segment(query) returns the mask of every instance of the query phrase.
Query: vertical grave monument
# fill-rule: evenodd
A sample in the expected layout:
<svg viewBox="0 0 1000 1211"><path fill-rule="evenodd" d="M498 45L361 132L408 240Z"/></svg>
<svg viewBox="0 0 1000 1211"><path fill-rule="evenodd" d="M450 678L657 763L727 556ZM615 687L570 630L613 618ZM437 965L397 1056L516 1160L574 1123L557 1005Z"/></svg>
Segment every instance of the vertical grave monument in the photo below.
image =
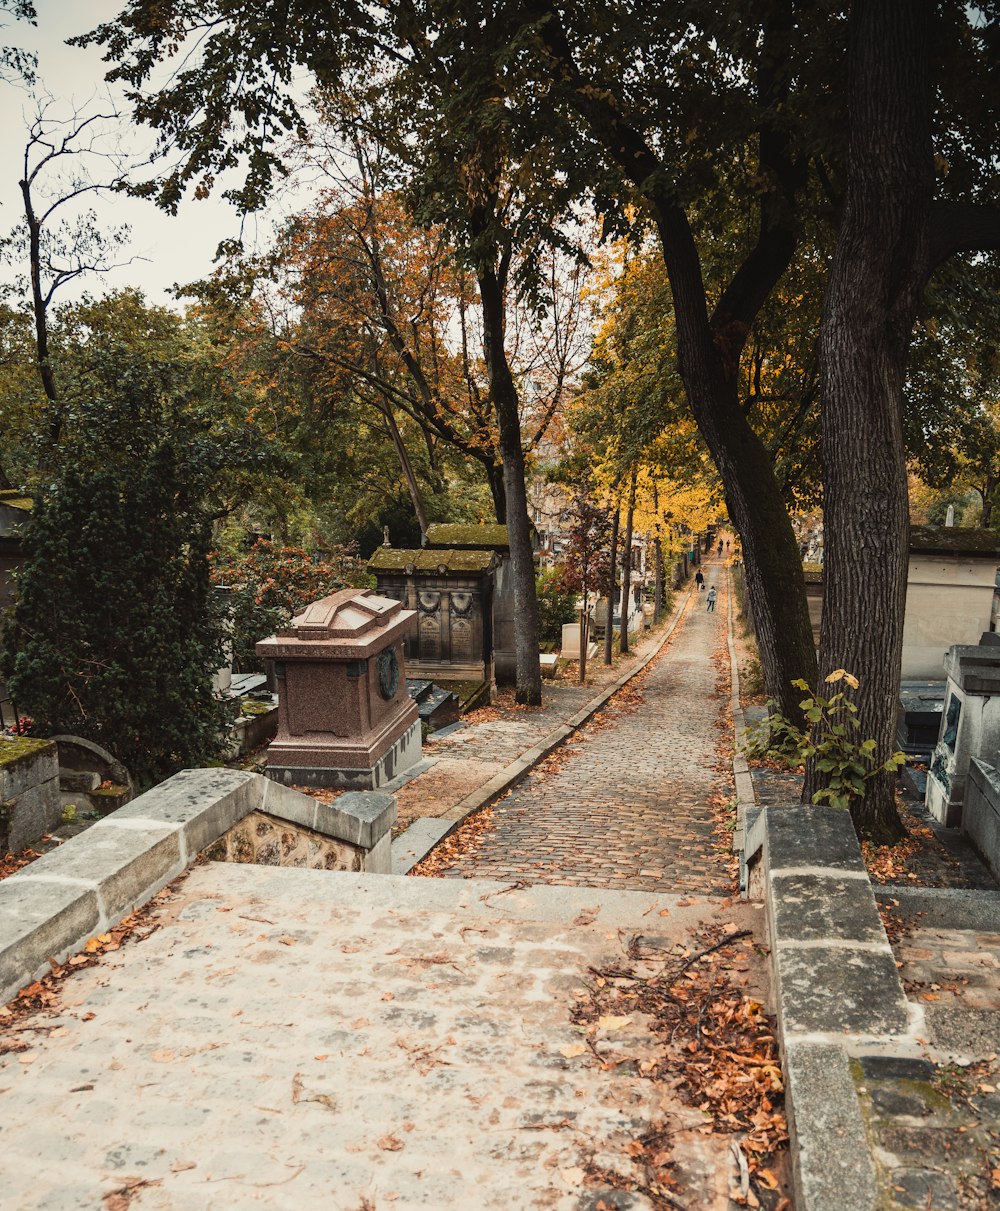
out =
<svg viewBox="0 0 1000 1211"><path fill-rule="evenodd" d="M404 642L416 619L415 611L403 609L399 601L366 590L346 589L311 604L286 629L256 645L258 655L272 662L279 695L278 732L268 751L268 776L289 785L377 789L417 762L421 754L421 734L417 710L406 690Z"/></svg>

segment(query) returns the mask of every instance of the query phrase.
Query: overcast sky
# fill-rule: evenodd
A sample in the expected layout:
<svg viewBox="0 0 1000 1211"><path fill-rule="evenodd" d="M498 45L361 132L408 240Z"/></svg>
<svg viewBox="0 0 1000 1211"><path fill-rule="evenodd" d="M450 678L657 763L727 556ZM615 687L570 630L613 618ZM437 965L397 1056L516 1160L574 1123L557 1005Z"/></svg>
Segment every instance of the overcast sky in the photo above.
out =
<svg viewBox="0 0 1000 1211"><path fill-rule="evenodd" d="M64 40L113 17L122 7L120 0L37 0L38 27L11 22L0 33L4 44L27 47L39 56L35 91L0 82L0 158L4 174L0 186L0 233L5 236L22 215L20 191L27 123L35 116L40 98L49 93L55 101L51 112L67 117L76 109L108 108L108 87L103 80L106 67L98 50L67 47ZM240 220L233 208L216 196L202 201L185 200L175 218L162 214L151 202L117 196L91 198L100 226L130 225L133 234L126 255L139 258L101 277L91 277L66 286L66 299L85 290L97 294L131 285L143 289L151 302L168 303L170 286L207 276L219 241L240 235ZM120 138L138 151L152 145L152 135L124 121ZM262 219L248 223L244 240L266 239L271 223ZM9 281L18 267L4 264L0 269L3 281ZM120 93L112 95L112 103L125 110Z"/></svg>

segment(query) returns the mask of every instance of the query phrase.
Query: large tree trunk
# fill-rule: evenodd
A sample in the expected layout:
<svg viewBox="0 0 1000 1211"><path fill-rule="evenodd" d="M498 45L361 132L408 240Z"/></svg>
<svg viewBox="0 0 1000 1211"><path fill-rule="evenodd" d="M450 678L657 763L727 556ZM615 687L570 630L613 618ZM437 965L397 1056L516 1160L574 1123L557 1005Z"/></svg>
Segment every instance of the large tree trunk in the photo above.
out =
<svg viewBox="0 0 1000 1211"><path fill-rule="evenodd" d="M682 308L677 309L677 319L682 373L692 410L723 482L728 513L742 541L746 583L767 692L789 719L800 719L801 692L792 686L792 680L803 679L813 684L816 674L816 655L798 546L768 452L747 422L739 401L735 372L730 374L716 348L695 337L682 341Z"/></svg>
<svg viewBox="0 0 1000 1211"><path fill-rule="evenodd" d="M517 393L506 355L504 340L504 293L497 274L483 270L478 277L482 305L484 350L491 391L497 416L507 510L507 525L514 593L515 615L516 702L540 706L542 699L535 572L528 513Z"/></svg>
<svg viewBox="0 0 1000 1211"><path fill-rule="evenodd" d="M894 752L908 555L908 499L901 416L906 355L918 300L927 276L933 173L930 126L928 0L856 0L851 15L849 62L849 158L844 213L829 278L821 330L825 540L824 601L820 656L822 675L842 667L860 679L854 698L859 709L860 737L876 740L875 760L881 762ZM866 794L852 811L858 834L880 842L903 834L895 805L893 775L881 774L868 781ZM807 771L806 794L822 784L822 775L812 767Z"/></svg>

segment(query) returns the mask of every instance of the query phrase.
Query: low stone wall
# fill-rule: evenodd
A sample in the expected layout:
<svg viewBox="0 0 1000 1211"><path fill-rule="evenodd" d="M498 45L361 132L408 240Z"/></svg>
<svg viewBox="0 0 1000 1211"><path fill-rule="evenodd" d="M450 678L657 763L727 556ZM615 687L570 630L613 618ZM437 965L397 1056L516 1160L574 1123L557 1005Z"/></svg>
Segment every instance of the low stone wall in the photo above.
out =
<svg viewBox="0 0 1000 1211"><path fill-rule="evenodd" d="M912 1054L914 1047L906 998L876 904L849 813L833 808L794 805L764 808L747 820L745 849L749 896L766 901L792 1152L797 1211L868 1211L879 1205L878 1180L857 1095L851 1061L873 1053Z"/></svg>
<svg viewBox="0 0 1000 1211"><path fill-rule="evenodd" d="M184 770L0 883L0 1005L47 969L50 958L59 961L80 948L92 934L106 930L153 895L251 815L270 821L280 831L322 838L329 852L338 852L352 870L389 873L391 829L396 813L395 797L384 793L354 793L326 805L254 773L224 769Z"/></svg>
<svg viewBox="0 0 1000 1211"><path fill-rule="evenodd" d="M0 852L19 851L32 845L44 834L57 826L61 815L57 745L49 741L16 736L12 739L0 739Z"/></svg>
<svg viewBox="0 0 1000 1211"><path fill-rule="evenodd" d="M976 758L971 759L962 818L962 831L967 834L995 878L1000 882L1000 770Z"/></svg>

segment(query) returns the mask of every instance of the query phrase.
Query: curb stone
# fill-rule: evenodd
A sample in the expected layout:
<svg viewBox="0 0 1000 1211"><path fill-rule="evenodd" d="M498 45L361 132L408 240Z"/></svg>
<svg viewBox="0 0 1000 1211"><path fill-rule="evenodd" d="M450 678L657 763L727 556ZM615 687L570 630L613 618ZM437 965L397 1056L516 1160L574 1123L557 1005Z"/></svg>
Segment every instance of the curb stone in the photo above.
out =
<svg viewBox="0 0 1000 1211"><path fill-rule="evenodd" d="M406 874L463 823L468 818L518 784L546 757L569 738L656 657L673 634L691 599L692 590L690 586L675 604L669 621L662 636L651 650L613 683L589 701L566 722L553 729L538 743L508 765L486 783L439 817L426 817L422 819L447 824L446 828L435 836L436 830L418 820L393 841L393 873Z"/></svg>

